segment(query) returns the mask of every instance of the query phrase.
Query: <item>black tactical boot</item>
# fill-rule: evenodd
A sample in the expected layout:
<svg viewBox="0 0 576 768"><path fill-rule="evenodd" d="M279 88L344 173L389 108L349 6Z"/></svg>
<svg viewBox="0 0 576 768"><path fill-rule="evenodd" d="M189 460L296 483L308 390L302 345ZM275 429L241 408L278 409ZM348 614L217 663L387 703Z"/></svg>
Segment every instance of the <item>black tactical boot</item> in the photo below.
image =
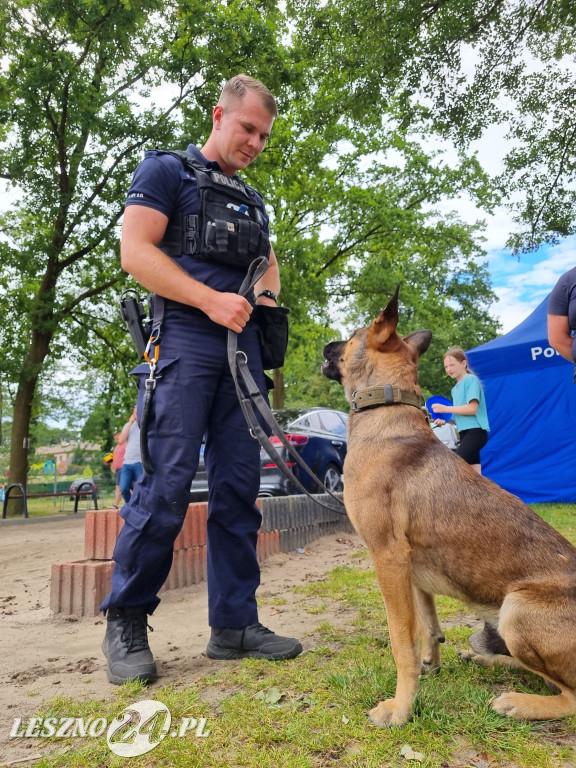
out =
<svg viewBox="0 0 576 768"><path fill-rule="evenodd" d="M294 658L302 652L302 646L297 639L279 636L259 623L237 628L211 628L211 638L207 647L207 657L222 660L238 659L248 657L265 659L274 661Z"/></svg>
<svg viewBox="0 0 576 768"><path fill-rule="evenodd" d="M122 608L110 608L107 612L107 628L102 647L103 652L108 661L107 675L110 682L114 684L121 684L129 680L139 680L143 682L153 682L157 677L157 668L148 643L147 634L147 614L145 609L141 607L126 607Z"/></svg>

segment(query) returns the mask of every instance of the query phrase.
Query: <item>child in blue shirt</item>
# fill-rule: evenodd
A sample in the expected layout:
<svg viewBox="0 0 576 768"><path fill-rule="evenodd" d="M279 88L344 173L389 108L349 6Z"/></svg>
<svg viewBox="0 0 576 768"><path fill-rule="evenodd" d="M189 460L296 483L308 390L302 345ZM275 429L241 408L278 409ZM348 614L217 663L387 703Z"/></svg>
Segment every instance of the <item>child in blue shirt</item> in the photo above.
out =
<svg viewBox="0 0 576 768"><path fill-rule="evenodd" d="M456 383L451 392L453 405L434 404L434 412L452 414L460 435L460 444L455 452L471 465L477 472L481 474L480 450L487 442L489 427L485 398L481 383L477 376L470 371L465 353L460 347L450 347L443 357L446 372L450 377L456 379ZM444 423L440 418L437 423Z"/></svg>

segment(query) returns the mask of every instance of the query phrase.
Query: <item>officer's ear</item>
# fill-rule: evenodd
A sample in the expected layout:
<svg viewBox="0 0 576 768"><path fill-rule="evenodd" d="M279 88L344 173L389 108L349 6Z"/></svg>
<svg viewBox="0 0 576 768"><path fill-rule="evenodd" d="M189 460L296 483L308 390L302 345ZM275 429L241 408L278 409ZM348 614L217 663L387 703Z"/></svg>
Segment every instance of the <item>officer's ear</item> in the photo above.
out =
<svg viewBox="0 0 576 768"><path fill-rule="evenodd" d="M213 126L218 129L221 123L223 114L223 107L220 105L216 105L213 109Z"/></svg>

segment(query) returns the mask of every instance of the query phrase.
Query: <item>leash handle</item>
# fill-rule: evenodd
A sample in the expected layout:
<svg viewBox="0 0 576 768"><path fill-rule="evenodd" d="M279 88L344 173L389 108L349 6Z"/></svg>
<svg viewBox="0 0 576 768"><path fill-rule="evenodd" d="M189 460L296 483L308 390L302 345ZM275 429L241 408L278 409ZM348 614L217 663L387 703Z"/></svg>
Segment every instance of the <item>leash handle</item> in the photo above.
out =
<svg viewBox="0 0 576 768"><path fill-rule="evenodd" d="M265 273L268 269L269 263L265 257L261 256L253 260L250 264L245 277L238 291L238 294L246 298L253 289L255 285Z"/></svg>

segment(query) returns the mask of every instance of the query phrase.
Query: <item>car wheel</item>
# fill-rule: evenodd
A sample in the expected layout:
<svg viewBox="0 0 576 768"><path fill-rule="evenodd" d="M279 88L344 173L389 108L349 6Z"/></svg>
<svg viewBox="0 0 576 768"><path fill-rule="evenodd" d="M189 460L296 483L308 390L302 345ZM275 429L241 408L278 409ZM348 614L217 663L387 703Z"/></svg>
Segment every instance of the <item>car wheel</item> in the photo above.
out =
<svg viewBox="0 0 576 768"><path fill-rule="evenodd" d="M324 470L323 481L324 486L330 491L335 492L339 492L343 490L342 475L340 470L334 463L329 463ZM322 492L322 488L318 490Z"/></svg>

